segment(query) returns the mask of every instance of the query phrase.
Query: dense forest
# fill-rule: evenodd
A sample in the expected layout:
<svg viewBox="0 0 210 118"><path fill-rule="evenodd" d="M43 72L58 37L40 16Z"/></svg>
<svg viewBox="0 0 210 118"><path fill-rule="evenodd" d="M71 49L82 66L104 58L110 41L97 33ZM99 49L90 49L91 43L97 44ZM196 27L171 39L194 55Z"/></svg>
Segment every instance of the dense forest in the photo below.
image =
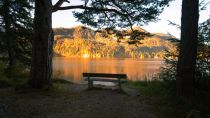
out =
<svg viewBox="0 0 210 118"><path fill-rule="evenodd" d="M55 54L67 57L90 57L94 58L107 57L111 57L132 58L154 58L163 59L165 55L165 50L171 51L175 50L175 43L170 42L171 39L176 37L174 37L169 34L151 34L150 32L150 36L146 36L143 40L140 40L134 44L129 44L130 38L129 36L125 36L122 38L117 37L115 34L111 34L107 32L109 31L104 30L100 31L95 31L89 28L81 26L77 26L77 27L67 29L63 28L58 28L54 29L55 38L54 49ZM145 30L136 27L135 29L146 32Z"/></svg>

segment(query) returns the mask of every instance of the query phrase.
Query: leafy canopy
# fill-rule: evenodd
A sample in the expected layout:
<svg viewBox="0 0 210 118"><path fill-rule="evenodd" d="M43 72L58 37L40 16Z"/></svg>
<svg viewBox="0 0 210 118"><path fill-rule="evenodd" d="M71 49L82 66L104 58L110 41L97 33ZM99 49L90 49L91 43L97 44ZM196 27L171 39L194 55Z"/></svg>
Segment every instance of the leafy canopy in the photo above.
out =
<svg viewBox="0 0 210 118"><path fill-rule="evenodd" d="M85 2L85 6L88 7L84 11L80 12L74 12L74 16L80 21L84 24L86 24L95 27L119 27L123 28L130 27L134 25L138 25L140 26L144 24L146 24L150 21L153 21L157 20L157 16L163 11L163 8L172 0L82 0ZM93 9L89 9L89 7L91 8Z"/></svg>
<svg viewBox="0 0 210 118"><path fill-rule="evenodd" d="M107 30L112 30L116 35L117 36L121 37L123 35L131 35L131 39L139 40L138 36L139 37L143 37L149 34L143 33L133 29L133 26L141 26L144 24L146 24L151 21L155 21L158 20L158 15L163 11L164 7L168 5L171 0L80 0L84 3L80 5L71 5L71 1L65 0L59 0L53 7L53 12L54 12L58 10L79 9L83 9L79 11L81 12L75 11L74 12L74 16L82 23L93 27L99 29L103 28ZM127 28L129 27L132 29L133 33L126 33L118 32L114 29L117 28ZM70 6L62 6L63 2L66 2L70 3Z"/></svg>
<svg viewBox="0 0 210 118"><path fill-rule="evenodd" d="M74 15L81 23L98 28L105 27L120 27L122 28L131 27L134 25L140 25L146 24L150 21L154 21L157 20L157 16L162 12L164 7L168 5L171 0L82 0L84 4L73 6L75 5L66 6L62 6L63 1L64 2L69 2L71 5L70 1L64 0L60 0L53 6L53 11L61 10L76 9L84 9L80 12L74 12Z"/></svg>

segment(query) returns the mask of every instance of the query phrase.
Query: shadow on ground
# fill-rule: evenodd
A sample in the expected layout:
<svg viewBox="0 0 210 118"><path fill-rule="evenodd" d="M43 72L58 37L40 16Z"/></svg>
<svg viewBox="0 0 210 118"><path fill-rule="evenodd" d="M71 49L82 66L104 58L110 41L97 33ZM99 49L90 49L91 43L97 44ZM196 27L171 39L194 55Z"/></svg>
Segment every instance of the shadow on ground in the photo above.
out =
<svg viewBox="0 0 210 118"><path fill-rule="evenodd" d="M38 91L32 92L24 92L18 93L12 89L8 88L0 89L0 117L5 118L15 117L24 118L56 118L156 118L155 114L148 110L149 106L145 103L143 99L137 90L127 88L123 88L124 93L115 90L105 88L101 89L97 89L88 90L87 85L65 84L60 83L55 85L55 90L51 91L37 92Z"/></svg>

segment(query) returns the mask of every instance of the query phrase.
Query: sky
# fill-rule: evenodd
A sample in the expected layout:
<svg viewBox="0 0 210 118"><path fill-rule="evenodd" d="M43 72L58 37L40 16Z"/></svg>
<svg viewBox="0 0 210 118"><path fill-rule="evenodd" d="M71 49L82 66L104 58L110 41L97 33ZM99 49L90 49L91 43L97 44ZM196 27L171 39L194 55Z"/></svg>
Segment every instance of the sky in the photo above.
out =
<svg viewBox="0 0 210 118"><path fill-rule="evenodd" d="M157 22L149 22L148 25L143 26L142 28L152 33L165 33L165 34L169 33L173 35L178 38L180 37L180 30L178 29L174 26L169 25L168 19L169 20L180 25L181 19L181 5L182 0L174 0L174 1L170 3L169 7L166 7L162 13L160 15ZM72 11L74 10L65 10L63 11L58 11L54 13L53 14L52 22L53 28L61 27L68 28L73 27L79 25L83 25L79 22L77 22L77 21L73 16ZM210 17L210 3L206 6L207 8L207 9L203 11L200 12L199 22L202 22L206 20ZM69 3L65 3L64 6L73 5L77 5L81 4L81 1L79 0L69 0L71 1L70 5ZM57 0L52 0L53 2L54 5L58 0ZM210 2L210 0L205 0L206 4L208 2Z"/></svg>

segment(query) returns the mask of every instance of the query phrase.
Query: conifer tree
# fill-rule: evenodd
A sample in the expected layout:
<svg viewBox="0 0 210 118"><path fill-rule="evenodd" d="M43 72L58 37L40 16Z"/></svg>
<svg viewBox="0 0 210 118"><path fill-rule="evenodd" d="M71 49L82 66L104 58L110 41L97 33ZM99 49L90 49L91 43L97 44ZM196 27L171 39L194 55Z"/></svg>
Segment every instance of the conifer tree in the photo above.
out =
<svg viewBox="0 0 210 118"><path fill-rule="evenodd" d="M32 2L33 1L25 0L3 0L1 1L0 2L0 46L1 49L0 54L0 58L6 60L8 60L8 68L13 68L14 64L15 66L16 61L20 61L25 64L30 64L31 50L31 43L32 37L31 39L32 31L32 22L33 20L31 14L31 10L33 9Z"/></svg>
<svg viewBox="0 0 210 118"><path fill-rule="evenodd" d="M177 84L177 95L180 96L184 96L189 97L194 95L195 93L195 74L197 54L198 40L198 29L199 9L199 0L183 0L182 3L182 9L181 28L181 37L180 48L177 66L177 74L176 78Z"/></svg>

